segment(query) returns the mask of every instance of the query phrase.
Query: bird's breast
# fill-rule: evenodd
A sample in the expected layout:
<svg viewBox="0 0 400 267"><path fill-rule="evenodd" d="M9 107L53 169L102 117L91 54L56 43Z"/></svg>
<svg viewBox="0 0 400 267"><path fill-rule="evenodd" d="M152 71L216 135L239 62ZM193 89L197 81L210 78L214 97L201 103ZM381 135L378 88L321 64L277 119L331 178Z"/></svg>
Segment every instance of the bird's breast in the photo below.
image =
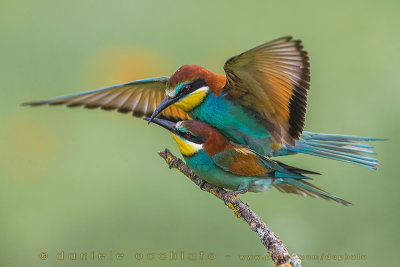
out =
<svg viewBox="0 0 400 267"><path fill-rule="evenodd" d="M188 113L191 118L206 122L215 128L228 139L236 143L250 146L253 150L266 156L271 150L271 146L273 142L271 136L265 127L245 108L225 98L222 94L217 96L212 93L209 93L201 105L200 105Z"/></svg>
<svg viewBox="0 0 400 267"><path fill-rule="evenodd" d="M204 150L198 151L198 153L191 157L184 157L185 160L190 169L191 169L200 177L209 183L226 189L235 190L243 189L244 187L248 187L250 191L257 192L261 192L265 191L270 187L272 179L264 177L263 178L255 177L246 177L234 174L230 172L225 171L216 165L215 164L211 156L209 156Z"/></svg>

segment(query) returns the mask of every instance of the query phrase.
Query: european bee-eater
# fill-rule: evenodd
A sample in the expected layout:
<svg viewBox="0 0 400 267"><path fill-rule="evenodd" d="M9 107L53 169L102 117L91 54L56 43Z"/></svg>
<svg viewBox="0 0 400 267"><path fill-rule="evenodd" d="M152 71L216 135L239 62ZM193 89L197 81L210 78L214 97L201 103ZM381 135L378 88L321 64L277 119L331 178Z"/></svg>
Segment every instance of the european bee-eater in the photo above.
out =
<svg viewBox="0 0 400 267"><path fill-rule="evenodd" d="M214 185L227 189L234 190L227 193L230 194L244 193L248 191L255 192L264 192L273 186L283 193L292 193L333 200L346 205L351 203L330 194L305 181L305 179L310 179L302 174L319 174L317 173L296 168L270 159L244 146L235 144L228 140L214 128L202 121L192 120L181 121L176 123L166 120L154 118L153 122L169 130L187 164L195 173L208 182Z"/></svg>
<svg viewBox="0 0 400 267"><path fill-rule="evenodd" d="M239 144L246 145L256 152L265 156L277 156L301 153L349 162L373 169L378 166L378 161L365 154L376 154L362 141L381 140L379 139L307 132L303 132L307 95L310 80L309 59L301 44L290 37L285 37L261 45L229 59L224 66L226 75L217 75L197 65L185 65L180 68L170 77L144 79L77 94L27 103L32 106L46 104L54 105L66 104L70 107L84 105L87 109L100 107L105 110L117 110L124 113L131 112L138 117L151 116L150 122L156 116L173 121L185 120L190 118L206 122L215 128L229 140Z"/></svg>

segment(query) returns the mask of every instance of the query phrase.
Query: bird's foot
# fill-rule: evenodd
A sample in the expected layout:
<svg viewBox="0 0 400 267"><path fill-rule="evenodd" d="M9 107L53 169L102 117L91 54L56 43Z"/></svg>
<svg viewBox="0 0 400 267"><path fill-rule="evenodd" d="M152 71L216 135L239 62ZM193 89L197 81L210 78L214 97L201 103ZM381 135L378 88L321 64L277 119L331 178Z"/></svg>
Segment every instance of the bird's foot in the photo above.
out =
<svg viewBox="0 0 400 267"><path fill-rule="evenodd" d="M226 205L227 199L231 196L235 196L235 198L237 194L243 194L247 192L248 192L248 187L242 189L241 190L229 191L224 194L223 197L225 205Z"/></svg>
<svg viewBox="0 0 400 267"><path fill-rule="evenodd" d="M204 187L206 183L207 182L203 180L199 185L200 189L203 190L204 190Z"/></svg>

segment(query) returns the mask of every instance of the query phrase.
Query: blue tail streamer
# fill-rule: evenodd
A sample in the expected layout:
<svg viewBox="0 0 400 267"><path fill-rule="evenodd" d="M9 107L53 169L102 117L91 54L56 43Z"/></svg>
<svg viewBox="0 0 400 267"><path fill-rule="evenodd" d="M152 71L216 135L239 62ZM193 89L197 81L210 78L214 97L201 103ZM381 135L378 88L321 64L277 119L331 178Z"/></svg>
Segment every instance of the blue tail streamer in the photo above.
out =
<svg viewBox="0 0 400 267"><path fill-rule="evenodd" d="M289 146L286 148L292 152L301 153L352 163L375 170L379 165L378 160L369 155L377 154L371 150L373 147L363 142L370 141L383 141L386 139L381 139L333 134L323 134L308 132L304 131L295 147Z"/></svg>

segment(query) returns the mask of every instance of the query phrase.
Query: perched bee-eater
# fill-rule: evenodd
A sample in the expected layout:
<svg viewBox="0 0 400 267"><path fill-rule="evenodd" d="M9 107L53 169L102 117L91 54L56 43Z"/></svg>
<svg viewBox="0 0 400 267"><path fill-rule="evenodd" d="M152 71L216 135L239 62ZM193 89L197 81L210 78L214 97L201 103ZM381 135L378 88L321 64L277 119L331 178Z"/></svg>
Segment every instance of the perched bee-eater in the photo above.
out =
<svg viewBox="0 0 400 267"><path fill-rule="evenodd" d="M227 192L228 195L233 194L244 193L248 191L255 192L265 192L271 187L275 187L280 191L286 193L293 193L332 200L347 205L351 203L330 194L305 181L305 179L310 179L302 174L319 174L317 173L296 168L270 159L254 151L247 147L233 143L225 138L222 134L205 122L193 120L180 121L176 123L166 120L154 118L153 122L169 130L187 164L195 173L208 182L214 185L227 189L234 190Z"/></svg>
<svg viewBox="0 0 400 267"><path fill-rule="evenodd" d="M70 107L84 105L87 109L100 107L105 110L117 110L124 113L131 112L138 117L151 116L149 123L156 117L173 121L185 120L190 118L206 122L216 129L229 140L239 144L248 146L257 153L266 156L277 156L301 153L349 162L373 169L378 166L378 161L365 154L374 154L370 146L362 142L378 139L340 135L320 134L303 131L310 77L309 59L301 44L290 37L285 37L261 45L229 59L224 66L226 75L217 75L197 65L185 65L180 68L170 77L144 79L77 94L27 103L32 106L46 104L54 105L66 104Z"/></svg>

